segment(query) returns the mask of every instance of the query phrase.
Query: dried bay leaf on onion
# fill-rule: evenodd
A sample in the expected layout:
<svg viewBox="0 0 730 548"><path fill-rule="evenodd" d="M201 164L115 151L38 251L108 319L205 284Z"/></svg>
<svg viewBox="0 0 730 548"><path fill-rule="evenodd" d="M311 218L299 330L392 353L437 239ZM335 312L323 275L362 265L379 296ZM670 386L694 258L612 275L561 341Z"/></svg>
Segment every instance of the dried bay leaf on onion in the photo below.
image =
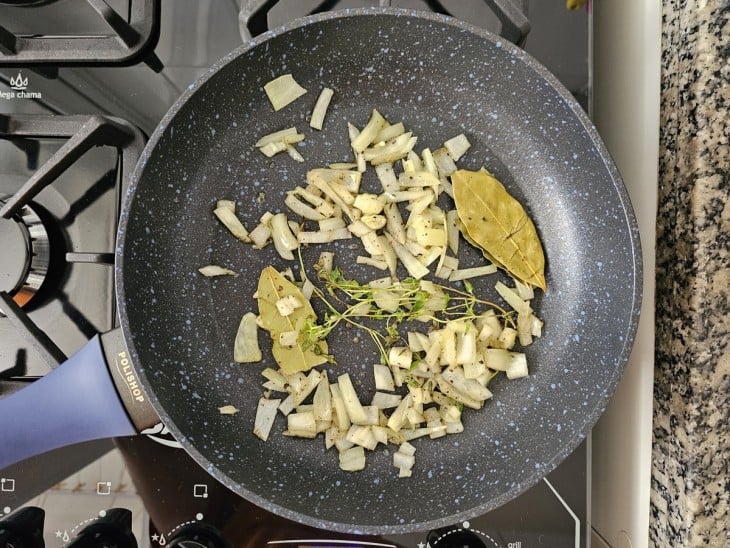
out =
<svg viewBox="0 0 730 548"><path fill-rule="evenodd" d="M493 257L496 264L521 281L545 290L546 286L544 271L545 262L543 249L534 224L518 201L511 196L500 182L486 171L477 171L457 170L451 177L457 211L466 233L488 256Z"/></svg>
<svg viewBox="0 0 730 548"><path fill-rule="evenodd" d="M292 374L301 371L306 371L315 366L326 362L327 346L325 341L318 342L317 348L313 347L303 350L301 343L303 336L298 337L298 344L290 346L284 346L279 343L279 337L281 333L294 331L299 332L308 320L316 321L316 315L309 302L300 291L298 287L284 277L274 268L270 266L262 270L259 281L256 295L258 303L261 327L270 333L272 340L272 352L276 361L286 374ZM277 301L288 296L294 296L301 305L286 316L281 315L276 305Z"/></svg>

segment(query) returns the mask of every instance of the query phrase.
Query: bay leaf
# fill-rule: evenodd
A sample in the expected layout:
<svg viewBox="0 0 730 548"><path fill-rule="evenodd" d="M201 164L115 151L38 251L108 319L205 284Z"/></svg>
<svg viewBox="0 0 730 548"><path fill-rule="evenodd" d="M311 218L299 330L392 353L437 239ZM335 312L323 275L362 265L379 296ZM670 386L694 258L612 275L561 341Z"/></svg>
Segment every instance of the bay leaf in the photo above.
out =
<svg viewBox="0 0 730 548"><path fill-rule="evenodd" d="M487 251L481 248L469 235L463 223L458 219L457 227L466 241L474 247L480 250L485 258L486 259L499 268L506 269L500 262Z"/></svg>
<svg viewBox="0 0 730 548"><path fill-rule="evenodd" d="M496 264L521 281L545 290L546 282L544 273L545 261L543 249L534 224L520 203L508 193L504 186L494 177L486 171L457 170L451 177L455 202L458 215L468 235Z"/></svg>
<svg viewBox="0 0 730 548"><path fill-rule="evenodd" d="M269 332L272 340L272 354L283 371L287 374L291 374L301 371L306 371L315 366L326 362L327 345L325 341L320 341L317 353L314 348L302 349L301 340L298 344L291 346L284 346L279 343L279 335L284 332L291 331L299 331L306 321L310 319L316 321L316 314L308 301L295 284L285 278L271 265L262 270L258 283L257 296L261 327ZM287 316L281 316L276 306L276 301L287 296L294 296L302 305Z"/></svg>

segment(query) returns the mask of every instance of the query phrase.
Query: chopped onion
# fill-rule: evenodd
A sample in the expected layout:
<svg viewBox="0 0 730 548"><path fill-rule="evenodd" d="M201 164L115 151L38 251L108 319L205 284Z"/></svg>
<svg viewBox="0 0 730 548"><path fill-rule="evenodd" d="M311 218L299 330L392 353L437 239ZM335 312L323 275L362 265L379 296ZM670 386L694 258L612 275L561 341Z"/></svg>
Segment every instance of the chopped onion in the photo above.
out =
<svg viewBox="0 0 730 548"><path fill-rule="evenodd" d="M318 384L314 394L313 403L313 412L316 420L330 422L332 419L332 400L329 382L326 374L323 374L321 379Z"/></svg>
<svg viewBox="0 0 730 548"><path fill-rule="evenodd" d="M529 303L521 299L515 290L511 289L501 282L496 282L495 288L502 298L514 309L519 313L526 313L530 310Z"/></svg>
<svg viewBox="0 0 730 548"><path fill-rule="evenodd" d="M441 377L452 385L456 390L470 398L477 401L483 401L492 397L492 393L488 389L484 387L477 381L473 379L466 379L462 368L458 367L456 368L447 368L441 373Z"/></svg>
<svg viewBox="0 0 730 548"><path fill-rule="evenodd" d="M452 271L449 277L449 281L458 281L495 273L498 268L492 264L479 267L475 267L463 269L456 269Z"/></svg>
<svg viewBox="0 0 730 548"><path fill-rule="evenodd" d="M314 438L317 433L316 422L313 411L307 411L303 412L298 412L287 414L287 427L289 434L297 437Z"/></svg>
<svg viewBox="0 0 730 548"><path fill-rule="evenodd" d="M286 150L288 145L282 141L275 142L271 142L261 147L259 147L259 151L269 158L277 154Z"/></svg>
<svg viewBox="0 0 730 548"><path fill-rule="evenodd" d="M286 377L278 371L271 368L266 368L261 373L268 381L276 386L275 390L280 392L284 392L286 387L287 383Z"/></svg>
<svg viewBox="0 0 730 548"><path fill-rule="evenodd" d="M305 376L301 373L301 383L295 387L292 383L293 396L294 400L293 402L295 406L300 406L305 399L316 389L323 376L319 371L312 369L309 374Z"/></svg>
<svg viewBox="0 0 730 548"><path fill-rule="evenodd" d="M295 295L285 295L285 296L277 300L275 304L277 310L281 316L287 316L294 312L294 310L302 307L303 305Z"/></svg>
<svg viewBox="0 0 730 548"><path fill-rule="evenodd" d="M251 312L247 312L241 319L234 342L234 361L241 363L249 363L261 361L262 355L258 342L257 320L256 315Z"/></svg>
<svg viewBox="0 0 730 548"><path fill-rule="evenodd" d="M305 204L298 199L295 193L292 191L287 193L287 195L284 201L287 206L296 214L309 220L319 221L326 219L325 215L313 208Z"/></svg>
<svg viewBox="0 0 730 548"><path fill-rule="evenodd" d="M363 215L359 220L368 227L373 230L377 230L383 228L386 224L386 218L381 215L376 214L374 215Z"/></svg>
<svg viewBox="0 0 730 548"><path fill-rule="evenodd" d="M523 353L513 353L512 357L506 370L506 375L508 379L514 379L528 376L529 375L526 357Z"/></svg>
<svg viewBox="0 0 730 548"><path fill-rule="evenodd" d="M393 454L393 462L394 466L400 469L404 469L410 470L413 466L415 462L415 457L412 455L398 451Z"/></svg>
<svg viewBox="0 0 730 548"><path fill-rule="evenodd" d="M298 132L296 127L292 127L281 130L262 136L254 145L259 148L263 147L271 143L278 143L291 144L299 142L305 138L305 135Z"/></svg>
<svg viewBox="0 0 730 548"><path fill-rule="evenodd" d="M483 401L472 398L456 389L451 383L442 378L438 378L438 386L441 393L463 404L464 406L475 409L480 409L483 405Z"/></svg>
<svg viewBox="0 0 730 548"><path fill-rule="evenodd" d="M304 297L308 299L310 299L314 291L314 285L308 278L306 279L305 279L302 285L301 292Z"/></svg>
<svg viewBox="0 0 730 548"><path fill-rule="evenodd" d="M281 346L288 347L292 347L297 344L299 333L298 331L284 331L279 334L278 342Z"/></svg>
<svg viewBox="0 0 730 548"><path fill-rule="evenodd" d="M355 152L363 152L375 139L386 123L386 121L378 111L374 109L372 112L369 122L367 124L351 142L351 144Z"/></svg>
<svg viewBox="0 0 730 548"><path fill-rule="evenodd" d="M238 239L244 242L250 242L248 232L241 222L236 216L234 211L232 211L227 205L222 207L218 207L214 210L214 214L227 229Z"/></svg>
<svg viewBox="0 0 730 548"><path fill-rule="evenodd" d="M281 413L286 416L291 413L294 408L294 397L290 394L279 404L278 408Z"/></svg>
<svg viewBox="0 0 730 548"><path fill-rule="evenodd" d="M516 330L510 327L505 327L500 334L498 338L498 342L502 344L505 349L509 349L513 348L518 334Z"/></svg>
<svg viewBox="0 0 730 548"><path fill-rule="evenodd" d="M429 148L425 148L422 152L423 164L424 170L428 172L438 180L439 174L437 166L434 159L431 151Z"/></svg>
<svg viewBox="0 0 730 548"><path fill-rule="evenodd" d="M315 267L320 269L328 273L331 273L333 268L334 252L325 251L320 253L319 258Z"/></svg>
<svg viewBox="0 0 730 548"><path fill-rule="evenodd" d="M290 157L296 161L302 163L300 162L304 162L304 159L302 155L298 152L296 148L291 145L287 145L286 150Z"/></svg>
<svg viewBox="0 0 730 548"><path fill-rule="evenodd" d="M285 74L268 82L264 87L265 92L271 103L275 111L278 111L306 93L308 91L297 83L291 74Z"/></svg>
<svg viewBox="0 0 730 548"><path fill-rule="evenodd" d="M394 192L399 190L400 186L392 166L392 163L381 163L375 167L376 174L380 182L384 192Z"/></svg>
<svg viewBox="0 0 730 548"><path fill-rule="evenodd" d="M442 182L446 180L446 178L452 175L457 169L457 167L453 159L449 154L446 148L441 148L433 151L432 156Z"/></svg>
<svg viewBox="0 0 730 548"><path fill-rule="evenodd" d="M367 415L360 402L348 373L344 373L338 377L338 384L342 398L344 402L347 414L351 422L355 424L364 424L367 420Z"/></svg>
<svg viewBox="0 0 730 548"><path fill-rule="evenodd" d="M377 143L387 141L397 137L406 132L403 122L399 122L395 124L389 124L382 128L373 141L373 142Z"/></svg>
<svg viewBox="0 0 730 548"><path fill-rule="evenodd" d="M235 406L231 405L226 405L218 408L221 415L233 415L237 413L239 411Z"/></svg>
<svg viewBox="0 0 730 548"><path fill-rule="evenodd" d="M352 220L357 220L358 216L348 204L329 182L325 178L323 175L322 170L311 170L307 175L308 183L321 191L336 204L340 207L343 212ZM356 172L347 172L343 170L327 170L336 173L358 173ZM354 197L350 196L351 200L354 201Z"/></svg>
<svg viewBox="0 0 730 548"><path fill-rule="evenodd" d="M356 263L374 267L380 270L388 270L388 265L385 260L374 258L375 257L358 256L356 259Z"/></svg>
<svg viewBox="0 0 730 548"><path fill-rule="evenodd" d="M389 418L386 425L392 430L397 432L401 430L406 420L406 414L411 405L412 397L409 392L401 401L401 402Z"/></svg>
<svg viewBox="0 0 730 548"><path fill-rule="evenodd" d="M454 255L458 255L459 243L459 234L460 234L458 222L459 222L458 213L456 209L452 209L445 213L445 224L447 231L448 246L450 250Z"/></svg>
<svg viewBox="0 0 730 548"><path fill-rule="evenodd" d="M333 217L319 221L319 230L334 230L347 227L342 217Z"/></svg>
<svg viewBox="0 0 730 548"><path fill-rule="evenodd" d="M389 203L384 206L384 212L386 219L387 233L391 235L398 243L405 244L407 239L405 226L402 219L400 211L395 203Z"/></svg>
<svg viewBox="0 0 730 548"><path fill-rule="evenodd" d="M383 251L382 256L387 266L391 276L396 276L397 270L397 256L395 252L384 234L378 237L379 244Z"/></svg>
<svg viewBox="0 0 730 548"><path fill-rule="evenodd" d="M310 121L310 127L318 130L322 129L325 116L334 93L332 89L325 87L321 92L315 104Z"/></svg>
<svg viewBox="0 0 730 548"><path fill-rule="evenodd" d="M357 425L353 424L349 429L346 436L347 440L356 445L369 450L374 450L377 445L377 441L375 438L369 425Z"/></svg>
<svg viewBox="0 0 730 548"><path fill-rule="evenodd" d="M533 343L532 328L532 314L529 310L528 312L522 312L518 313L516 322L518 334L518 339L521 346L528 346Z"/></svg>
<svg viewBox="0 0 730 548"><path fill-rule="evenodd" d="M308 231L300 231L296 236L300 244L316 244L329 243L338 240L347 239L351 238L351 235L347 228L339 228L341 229L330 230Z"/></svg>
<svg viewBox="0 0 730 548"><path fill-rule="evenodd" d="M328 164L328 169L350 170L357 169L358 165L357 163L347 162L339 162L335 163Z"/></svg>
<svg viewBox="0 0 730 548"><path fill-rule="evenodd" d="M380 244L380 238L374 231L370 231L372 232L367 233L360 237L362 243L364 248L370 255L379 256L384 254L384 250Z"/></svg>
<svg viewBox="0 0 730 548"><path fill-rule="evenodd" d="M376 390L382 390L393 391L395 387L390 368L385 365L379 364L374 364L373 368Z"/></svg>
<svg viewBox="0 0 730 548"><path fill-rule="evenodd" d="M364 469L366 461L363 447L359 446L355 446L340 453L339 458L339 464L341 469L347 471L358 471Z"/></svg>
<svg viewBox="0 0 730 548"><path fill-rule="evenodd" d="M280 213L273 216L271 220L272 240L277 251L284 259L293 260L294 257L291 251L297 248L299 244L296 238L289 227L285 213Z"/></svg>
<svg viewBox="0 0 730 548"><path fill-rule="evenodd" d="M417 258L412 255L407 249L393 238L390 234L386 232L386 237L403 265L411 276L417 279L424 277L429 272L427 268L420 263Z"/></svg>
<svg viewBox="0 0 730 548"><path fill-rule="evenodd" d="M231 211L235 213L235 202L231 200L218 200L216 204L216 209L221 208L227 208L231 210Z"/></svg>
<svg viewBox="0 0 730 548"><path fill-rule="evenodd" d="M231 275L235 276L237 273L230 269L216 265L208 265L197 269L200 273L207 277L214 277L218 276Z"/></svg>
<svg viewBox="0 0 730 548"><path fill-rule="evenodd" d="M330 385L331 399L337 428L341 431L347 431L349 428L351 423L344 400L341 394L339 386L336 382Z"/></svg>
<svg viewBox="0 0 730 548"><path fill-rule="evenodd" d="M413 136L411 132L407 132L386 143L384 146L368 148L363 151L363 155L364 159L374 165L385 163L392 163L406 156L413 148L417 141L417 137Z"/></svg>
<svg viewBox="0 0 730 548"><path fill-rule="evenodd" d="M375 406L381 409L385 409L397 407L402 399L402 396L397 394L388 394L384 392L376 392L372 398L371 405Z"/></svg>
<svg viewBox="0 0 730 548"><path fill-rule="evenodd" d="M277 399L271 399L261 398L258 403L256 415L254 423L254 434L264 441L267 441L269 435L275 419L277 409L281 405L281 400Z"/></svg>
<svg viewBox="0 0 730 548"><path fill-rule="evenodd" d="M346 430L341 432L341 436L339 436L335 440L334 444L337 450L341 453L349 449L354 447L354 444L345 438L346 434Z"/></svg>
<svg viewBox="0 0 730 548"><path fill-rule="evenodd" d="M385 200L377 195L369 193L362 193L355 196L355 197L352 205L363 213L363 215L375 215L381 213L385 204Z"/></svg>
<svg viewBox="0 0 730 548"><path fill-rule="evenodd" d="M248 236L253 245L253 248L260 249L266 246L270 242L271 230L267 224L261 223L250 232Z"/></svg>
<svg viewBox="0 0 730 548"><path fill-rule="evenodd" d="M525 284L516 279L512 281L514 281L516 290L520 298L526 301L528 301L534 298L534 291L532 286L528 284Z"/></svg>
<svg viewBox="0 0 730 548"><path fill-rule="evenodd" d="M465 152L469 149L471 145L466 136L462 133L444 142L444 146L448 152L450 157L455 161L458 161Z"/></svg>
<svg viewBox="0 0 730 548"><path fill-rule="evenodd" d="M420 171L423 169L421 160L417 154L412 150L408 152L407 158L401 161L403 168L404 174L414 173Z"/></svg>
<svg viewBox="0 0 730 548"><path fill-rule="evenodd" d="M412 351L407 347L391 347L388 356L388 363L392 366L396 366L405 369L409 369L412 363Z"/></svg>
<svg viewBox="0 0 730 548"><path fill-rule="evenodd" d="M401 187L438 187L440 183L439 179L434 175L426 171L414 171L409 173L405 173L400 176L398 180Z"/></svg>

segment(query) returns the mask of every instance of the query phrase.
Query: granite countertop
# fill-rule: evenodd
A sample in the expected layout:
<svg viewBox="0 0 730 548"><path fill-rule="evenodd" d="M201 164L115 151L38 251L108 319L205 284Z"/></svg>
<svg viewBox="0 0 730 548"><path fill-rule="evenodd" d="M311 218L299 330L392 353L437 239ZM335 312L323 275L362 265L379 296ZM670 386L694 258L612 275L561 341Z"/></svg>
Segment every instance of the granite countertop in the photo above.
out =
<svg viewBox="0 0 730 548"><path fill-rule="evenodd" d="M656 254L656 358L650 544L661 547L700 546L730 546L729 492L730 446L730 120L728 111L730 100L730 2L726 0L665 0L663 10L663 36L659 181Z"/></svg>

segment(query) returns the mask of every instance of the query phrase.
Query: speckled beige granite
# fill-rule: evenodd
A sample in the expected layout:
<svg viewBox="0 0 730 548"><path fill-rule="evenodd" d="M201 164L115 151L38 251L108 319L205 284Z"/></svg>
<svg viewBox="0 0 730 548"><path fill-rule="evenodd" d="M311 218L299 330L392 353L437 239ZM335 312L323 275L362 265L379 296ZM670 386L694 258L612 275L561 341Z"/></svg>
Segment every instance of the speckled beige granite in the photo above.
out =
<svg viewBox="0 0 730 548"><path fill-rule="evenodd" d="M730 0L664 0L659 199L657 230L656 317L656 365L650 541L656 547L730 546L729 482L730 468L730 120Z"/></svg>

